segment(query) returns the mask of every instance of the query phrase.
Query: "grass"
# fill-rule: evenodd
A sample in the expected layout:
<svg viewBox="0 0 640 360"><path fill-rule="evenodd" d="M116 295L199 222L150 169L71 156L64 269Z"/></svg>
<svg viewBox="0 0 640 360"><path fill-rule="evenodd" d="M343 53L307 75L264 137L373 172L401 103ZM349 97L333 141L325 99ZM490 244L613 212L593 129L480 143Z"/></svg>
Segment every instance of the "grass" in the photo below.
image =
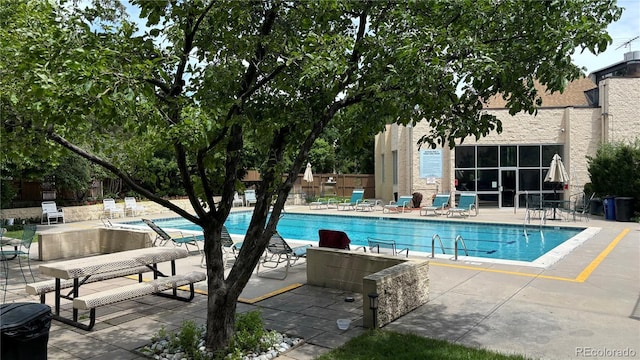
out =
<svg viewBox="0 0 640 360"><path fill-rule="evenodd" d="M370 331L352 339L343 345L317 358L317 360L351 360L356 359L371 360L382 359L407 360L422 359L455 360L459 359L497 360L522 360L531 359L520 355L506 355L488 350L472 348L440 340L426 338L412 334L406 334L389 331L377 330L379 331Z"/></svg>
<svg viewBox="0 0 640 360"><path fill-rule="evenodd" d="M18 239L22 239L23 231L24 230L18 230L14 231L8 231L2 236L4 237ZM38 237L37 232L35 235L34 233L33 243L37 243L38 239Z"/></svg>

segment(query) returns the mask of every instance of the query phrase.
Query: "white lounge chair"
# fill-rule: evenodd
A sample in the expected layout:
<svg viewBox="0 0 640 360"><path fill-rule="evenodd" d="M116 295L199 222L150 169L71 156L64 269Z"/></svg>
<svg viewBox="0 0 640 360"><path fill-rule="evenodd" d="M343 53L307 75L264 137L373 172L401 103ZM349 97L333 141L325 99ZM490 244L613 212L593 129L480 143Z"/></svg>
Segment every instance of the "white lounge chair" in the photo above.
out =
<svg viewBox="0 0 640 360"><path fill-rule="evenodd" d="M242 206L244 205L244 201L236 191L234 194L234 197L232 205L233 207L238 206Z"/></svg>
<svg viewBox="0 0 640 360"><path fill-rule="evenodd" d="M64 212L62 208L58 208L55 202L51 201L46 201L41 203L42 209L42 213L41 224L44 224L45 218L47 219L47 224L50 225L52 221L50 220L54 220L53 223L58 223L59 219L62 219L62 222L65 223Z"/></svg>
<svg viewBox="0 0 640 360"><path fill-rule="evenodd" d="M245 190L245 195L244 193L245 199L245 204L246 206L250 206L252 204L256 204L257 202L257 200L255 190L254 190L248 189L250 190Z"/></svg>
<svg viewBox="0 0 640 360"><path fill-rule="evenodd" d="M145 209L144 206L138 205L135 198L133 197L125 197L124 215L130 214L131 216L135 216L136 214L140 214L144 213Z"/></svg>
<svg viewBox="0 0 640 360"><path fill-rule="evenodd" d="M110 198L107 198L103 199L103 216L105 216L111 219L118 215L123 216L124 216L124 209L122 208L117 207L117 206L114 199Z"/></svg>

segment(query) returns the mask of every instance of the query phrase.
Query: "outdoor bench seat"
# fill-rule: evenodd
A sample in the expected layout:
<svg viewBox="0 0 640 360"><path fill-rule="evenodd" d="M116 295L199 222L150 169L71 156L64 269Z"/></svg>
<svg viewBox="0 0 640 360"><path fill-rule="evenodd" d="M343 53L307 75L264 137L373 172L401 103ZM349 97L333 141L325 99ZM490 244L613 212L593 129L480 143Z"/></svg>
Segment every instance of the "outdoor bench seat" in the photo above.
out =
<svg viewBox="0 0 640 360"><path fill-rule="evenodd" d="M193 284L206 279L206 274L202 272L191 272L189 273L159 278L151 281L138 283L94 293L79 297L73 299L73 308L81 310L95 310L96 307L103 306L156 293L186 285L191 285L193 290ZM92 313L92 318L94 317L94 313Z"/></svg>
<svg viewBox="0 0 640 360"><path fill-rule="evenodd" d="M145 266L137 266L139 267L129 268L93 275L82 282L84 283L88 283L111 279L130 275L139 274L150 271L149 267ZM30 295L39 295L41 298L41 303L44 303L45 295L46 293L55 291L55 279L52 279L29 284L26 285L26 292ZM74 287L74 279L60 280L60 287L61 289Z"/></svg>

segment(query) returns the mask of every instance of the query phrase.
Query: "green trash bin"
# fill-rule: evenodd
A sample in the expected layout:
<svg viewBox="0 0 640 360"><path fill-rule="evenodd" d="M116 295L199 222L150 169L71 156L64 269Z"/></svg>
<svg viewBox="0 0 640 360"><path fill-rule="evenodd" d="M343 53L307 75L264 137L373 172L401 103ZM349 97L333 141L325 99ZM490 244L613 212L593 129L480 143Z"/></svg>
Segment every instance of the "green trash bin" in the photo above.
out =
<svg viewBox="0 0 640 360"><path fill-rule="evenodd" d="M0 358L3 360L47 360L47 347L52 316L50 306L38 303L9 303L0 305L0 329L1 333L0 352Z"/></svg>

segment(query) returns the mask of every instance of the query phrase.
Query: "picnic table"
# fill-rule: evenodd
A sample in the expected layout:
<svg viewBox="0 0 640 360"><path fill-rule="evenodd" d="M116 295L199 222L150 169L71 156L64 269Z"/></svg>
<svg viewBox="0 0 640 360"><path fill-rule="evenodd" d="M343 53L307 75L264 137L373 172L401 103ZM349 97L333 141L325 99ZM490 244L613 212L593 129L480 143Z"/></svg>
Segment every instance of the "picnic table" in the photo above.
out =
<svg viewBox="0 0 640 360"><path fill-rule="evenodd" d="M186 258L189 254L186 249L171 247L152 247L58 262L40 265L40 274L55 278L54 282L55 302L53 314L53 318L64 323L89 331L95 325L95 308L101 306L150 294L168 297L178 300L191 301L194 296L193 283L205 279L206 275L199 272L194 272L183 275L176 275L175 259ZM83 284L93 281L112 278L127 273L139 275L139 282L131 285L103 291L84 296L80 296L79 290ZM73 300L72 318L63 317L60 313L61 299ZM46 286L33 286L39 284L29 284L26 291L33 294L40 291L41 300L44 304L44 294ZM78 321L78 309L90 310L90 323L86 325ZM190 284L190 295L186 297L178 296L176 287ZM171 275L165 275L158 268L157 263L171 262ZM145 271L153 273L154 280L147 282L142 282L142 275ZM68 294L62 294L62 289L70 285L71 289ZM172 289L172 293L168 294L161 291ZM44 290L34 290L34 287L40 289Z"/></svg>

